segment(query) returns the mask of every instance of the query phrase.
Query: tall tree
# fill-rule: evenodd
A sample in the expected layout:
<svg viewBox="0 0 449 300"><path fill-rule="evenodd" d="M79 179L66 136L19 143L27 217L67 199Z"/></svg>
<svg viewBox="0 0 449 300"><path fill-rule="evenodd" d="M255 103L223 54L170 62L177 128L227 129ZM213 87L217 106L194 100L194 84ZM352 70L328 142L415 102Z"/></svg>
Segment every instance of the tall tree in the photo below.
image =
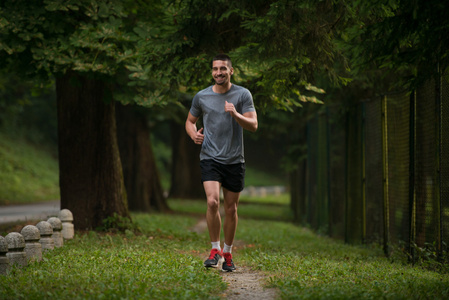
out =
<svg viewBox="0 0 449 300"><path fill-rule="evenodd" d="M148 22L135 21L133 13L140 13L133 1L107 0L71 0L67 1L53 0L30 1L20 0L8 0L0 2L0 63L12 66L23 75L45 79L56 77L58 109L61 205L72 210L75 216L75 225L79 228L94 228L102 224L104 218L117 214L125 217L129 217L115 130L115 115L113 98L126 102L136 102L150 106L164 101L151 96L148 84L148 74L145 70L145 54L151 41L150 36L154 33ZM155 14L161 4L155 1L150 4L145 4L145 11L153 7Z"/></svg>
<svg viewBox="0 0 449 300"><path fill-rule="evenodd" d="M185 132L185 125L172 120L170 128L172 140L172 176L170 192L170 197L185 199L200 199L204 198L204 191L200 180L201 176L201 172L199 162L199 157L201 149L201 146L194 144Z"/></svg>
<svg viewBox="0 0 449 300"><path fill-rule="evenodd" d="M102 81L87 78L69 72L63 76L57 78L56 83L58 110L58 124L61 207L70 209L75 217L75 225L79 228L90 228L101 225L102 220L115 214L128 217L128 209L126 201L126 195L116 135L114 102L104 102L104 94L108 90Z"/></svg>
<svg viewBox="0 0 449 300"><path fill-rule="evenodd" d="M150 132L148 116L148 112L144 109L140 107L129 105L125 106L118 103L116 107L117 123L117 134L119 143L120 155L123 169L125 185L128 198L128 206L130 210L147 212L154 211L165 211L169 210L168 206L165 200L164 195L156 165L150 138Z"/></svg>

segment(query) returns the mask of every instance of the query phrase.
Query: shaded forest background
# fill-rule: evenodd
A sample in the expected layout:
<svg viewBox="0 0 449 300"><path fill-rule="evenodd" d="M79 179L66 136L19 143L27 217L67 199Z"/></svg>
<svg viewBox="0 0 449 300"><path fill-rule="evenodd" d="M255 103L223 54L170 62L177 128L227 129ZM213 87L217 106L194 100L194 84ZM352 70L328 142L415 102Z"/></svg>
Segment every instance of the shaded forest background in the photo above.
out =
<svg viewBox="0 0 449 300"><path fill-rule="evenodd" d="M61 206L69 209L76 215L76 228L96 228L107 218L116 215L130 219L129 210L168 211L163 189L168 189L168 196L180 198L199 198L203 194L198 178L198 149L184 135L183 123L193 95L210 83L210 60L216 53L225 52L233 58L235 71L234 82L251 89L259 115L260 127L257 134L246 137L248 165L282 176L293 175L304 162L308 149L305 132L308 121L329 106L337 107L334 121L342 123L342 116L360 101L391 92L412 91L431 78L439 78L446 72L449 60L448 4L438 1L332 1L210 1L206 0L174 1L157 0L152 2L120 0L72 1L46 0L29 2L7 0L0 3L1 125L11 135L21 127L30 128L26 136L38 143L57 143L57 150ZM161 170L168 170L171 184L161 183Z"/></svg>

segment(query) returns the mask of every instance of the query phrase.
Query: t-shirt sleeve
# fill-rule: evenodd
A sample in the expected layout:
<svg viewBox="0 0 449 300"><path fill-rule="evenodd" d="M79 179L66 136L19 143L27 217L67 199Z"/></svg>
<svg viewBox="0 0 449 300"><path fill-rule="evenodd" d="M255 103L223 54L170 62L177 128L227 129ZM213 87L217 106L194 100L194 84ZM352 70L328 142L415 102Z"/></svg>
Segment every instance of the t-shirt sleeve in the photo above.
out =
<svg viewBox="0 0 449 300"><path fill-rule="evenodd" d="M199 99L198 95L195 95L192 101L192 106L191 104L190 112L194 117L198 117L200 116L202 112L201 108L199 104Z"/></svg>
<svg viewBox="0 0 449 300"><path fill-rule="evenodd" d="M245 89L242 95L242 114L249 112L255 111L255 108L252 96L249 90Z"/></svg>

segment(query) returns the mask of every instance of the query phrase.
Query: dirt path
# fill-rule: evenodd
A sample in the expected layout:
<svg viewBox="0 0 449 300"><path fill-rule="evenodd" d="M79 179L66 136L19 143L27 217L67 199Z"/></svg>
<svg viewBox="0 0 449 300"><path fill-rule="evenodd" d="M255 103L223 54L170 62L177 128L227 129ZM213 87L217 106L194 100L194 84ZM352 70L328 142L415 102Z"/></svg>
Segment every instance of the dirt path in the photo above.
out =
<svg viewBox="0 0 449 300"><path fill-rule="evenodd" d="M228 288L222 296L227 299L240 300L238 299L253 300L261 300L278 299L277 290L273 288L265 288L263 285L266 278L266 275L261 272L253 270L250 268L236 263L236 271L232 272L220 272L224 281L228 284ZM201 234L207 230L207 224L205 219L202 219L190 230ZM238 250L247 246L241 241L235 241L233 249L233 253L238 253ZM205 258L208 254L207 252L204 256Z"/></svg>

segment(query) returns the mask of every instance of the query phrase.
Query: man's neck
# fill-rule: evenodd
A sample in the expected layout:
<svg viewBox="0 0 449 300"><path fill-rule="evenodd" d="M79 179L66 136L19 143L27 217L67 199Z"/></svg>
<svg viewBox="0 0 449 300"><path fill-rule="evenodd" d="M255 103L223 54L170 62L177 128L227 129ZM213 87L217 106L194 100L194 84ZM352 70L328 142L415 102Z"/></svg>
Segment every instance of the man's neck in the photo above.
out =
<svg viewBox="0 0 449 300"><path fill-rule="evenodd" d="M213 91L216 93L225 93L230 90L230 89L232 85L232 83L230 83L226 85L219 85L215 84L213 87Z"/></svg>

